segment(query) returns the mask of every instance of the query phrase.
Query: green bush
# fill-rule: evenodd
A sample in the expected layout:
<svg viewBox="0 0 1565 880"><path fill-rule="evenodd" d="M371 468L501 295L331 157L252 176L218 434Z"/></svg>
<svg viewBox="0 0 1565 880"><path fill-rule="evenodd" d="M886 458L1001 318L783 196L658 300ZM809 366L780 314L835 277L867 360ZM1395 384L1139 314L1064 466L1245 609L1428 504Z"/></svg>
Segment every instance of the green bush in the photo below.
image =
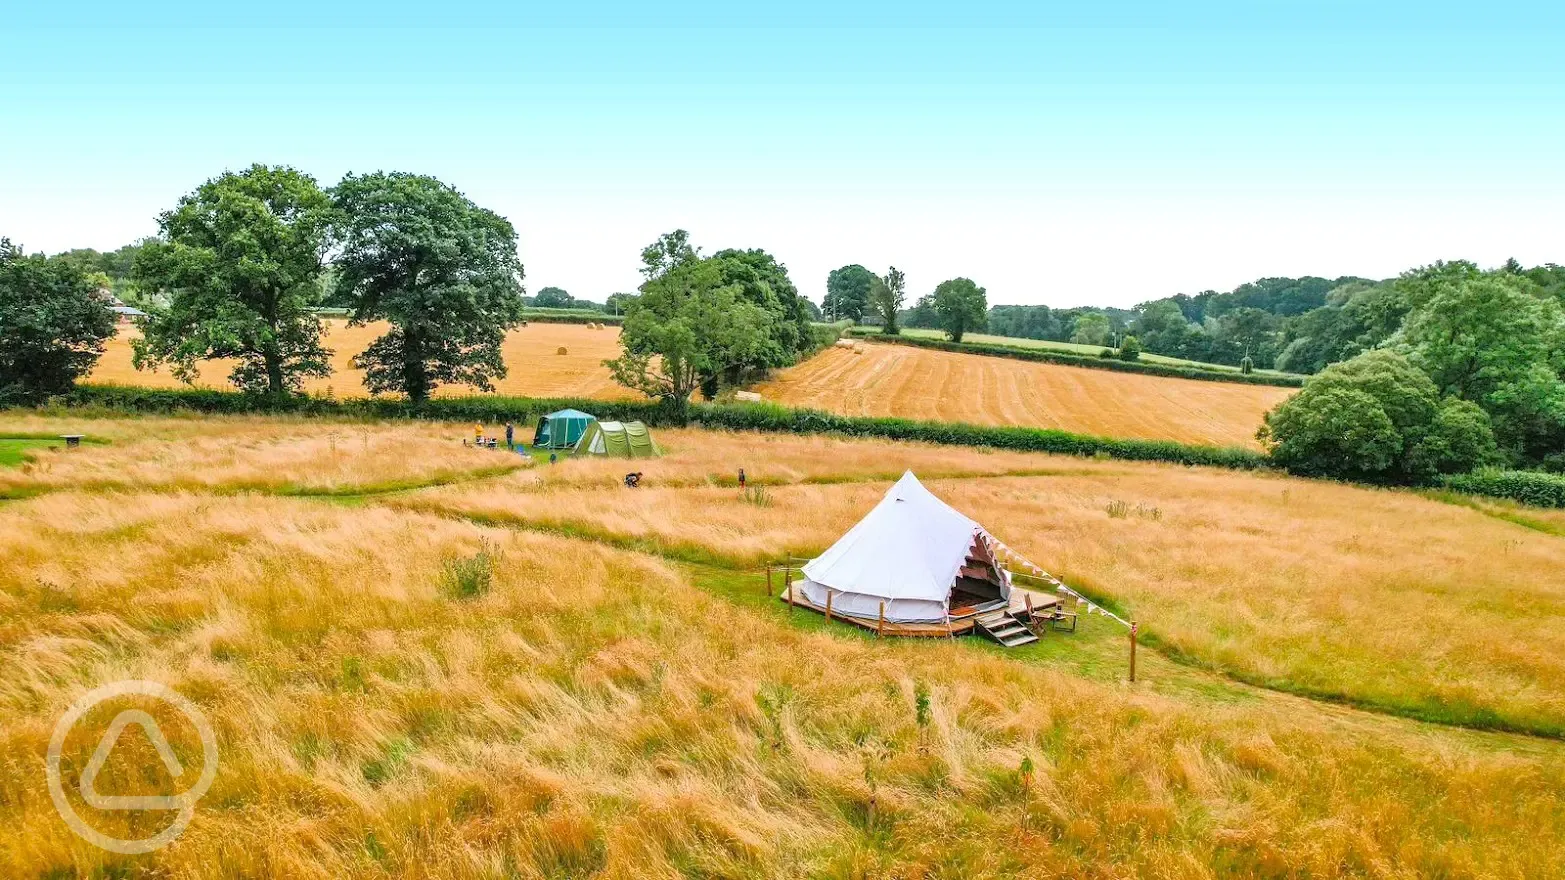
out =
<svg viewBox="0 0 1565 880"><path fill-rule="evenodd" d="M957 343L941 340L902 336L891 339L875 333L862 333L849 330L851 334L870 341L888 344L907 345L944 351L999 357L1017 360L1084 367L1167 377L1284 387L1301 387L1304 381L1303 377L1266 374L1245 374L1215 367L1208 368L1147 362L1142 360L1128 361L1118 359L1116 350L1105 348L1096 356L1044 349L969 342Z"/></svg>
<svg viewBox="0 0 1565 880"><path fill-rule="evenodd" d="M1126 362L1134 362L1139 361L1142 351L1139 341L1134 335L1127 335L1122 341L1117 353L1118 360Z"/></svg>
<svg viewBox="0 0 1565 880"><path fill-rule="evenodd" d="M1259 436L1269 443L1272 460L1293 473L1355 480L1409 484L1426 482L1444 473L1463 473L1495 461L1496 443L1487 415L1470 403L1452 399L1442 401L1432 379L1401 355L1385 349L1367 352L1347 361L1332 365L1308 381L1302 391L1267 414Z"/></svg>
<svg viewBox="0 0 1565 880"><path fill-rule="evenodd" d="M746 503L763 508L770 507L772 502L771 496L766 486L762 485L745 486L741 491L741 499Z"/></svg>
<svg viewBox="0 0 1565 880"><path fill-rule="evenodd" d="M1530 471L1481 470L1471 473L1449 476L1442 481L1445 487L1454 491L1512 500L1533 506L1565 508L1565 475Z"/></svg>
<svg viewBox="0 0 1565 880"><path fill-rule="evenodd" d="M459 600L471 600L487 594L492 586L496 567L503 561L503 555L496 546L484 539L478 552L472 556L448 559L443 565L440 581L441 591L449 598Z"/></svg>

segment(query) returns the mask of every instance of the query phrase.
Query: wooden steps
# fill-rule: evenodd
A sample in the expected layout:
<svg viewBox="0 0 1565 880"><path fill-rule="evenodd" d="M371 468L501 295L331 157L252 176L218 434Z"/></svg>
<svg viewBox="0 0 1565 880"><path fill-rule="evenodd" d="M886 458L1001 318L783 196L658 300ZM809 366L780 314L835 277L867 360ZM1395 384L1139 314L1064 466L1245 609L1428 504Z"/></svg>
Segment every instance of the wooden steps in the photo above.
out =
<svg viewBox="0 0 1565 880"><path fill-rule="evenodd" d="M997 610L977 615L974 619L976 631L1006 647L1015 647L1035 642L1039 639L1025 626L1006 610Z"/></svg>

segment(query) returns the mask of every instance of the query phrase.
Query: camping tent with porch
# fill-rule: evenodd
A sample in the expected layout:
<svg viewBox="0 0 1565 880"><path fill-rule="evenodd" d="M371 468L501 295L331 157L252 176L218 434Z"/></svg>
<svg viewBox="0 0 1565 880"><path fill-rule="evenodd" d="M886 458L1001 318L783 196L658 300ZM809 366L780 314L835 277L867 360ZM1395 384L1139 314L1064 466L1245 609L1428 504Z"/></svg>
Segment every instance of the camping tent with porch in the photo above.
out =
<svg viewBox="0 0 1565 880"><path fill-rule="evenodd" d="M652 458L661 454L644 423L637 421L618 422L614 421L593 421L580 437L573 450L571 455L598 455L629 458Z"/></svg>
<svg viewBox="0 0 1565 880"><path fill-rule="evenodd" d="M590 425L597 421L595 416L573 409L566 409L543 416L540 420L534 435L533 446L542 449L573 449Z"/></svg>
<svg viewBox="0 0 1565 880"><path fill-rule="evenodd" d="M830 597L833 613L855 617L897 623L944 622L955 616L971 616L1006 610L1012 593L1011 576L997 559L994 541L984 527L935 497L909 471L891 488L877 506L824 553L801 567L805 579L796 585L808 603L824 609Z"/></svg>

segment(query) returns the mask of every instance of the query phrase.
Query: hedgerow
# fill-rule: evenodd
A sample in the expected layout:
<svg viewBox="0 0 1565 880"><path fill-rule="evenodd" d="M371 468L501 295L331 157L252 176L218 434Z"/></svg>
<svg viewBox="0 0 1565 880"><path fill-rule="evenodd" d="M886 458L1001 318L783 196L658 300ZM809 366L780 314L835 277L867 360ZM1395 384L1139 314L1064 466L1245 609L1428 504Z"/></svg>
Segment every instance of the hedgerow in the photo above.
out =
<svg viewBox="0 0 1565 880"><path fill-rule="evenodd" d="M853 333L858 337L874 342L918 347L944 351L1131 373L1200 380L1283 387L1302 387L1303 377L1251 373L1245 374L1226 370L1179 366L1141 361L1129 361L1043 349L970 342L956 343L943 340L904 336L888 337L872 333Z"/></svg>
<svg viewBox="0 0 1565 880"><path fill-rule="evenodd" d="M621 325L624 319L622 315L612 315L582 310L547 310L527 309L522 312L522 320L531 323L547 323L580 324L599 323L616 326Z"/></svg>
<svg viewBox="0 0 1565 880"><path fill-rule="evenodd" d="M1512 500L1533 506L1565 508L1565 475L1531 471L1512 471L1482 470L1471 473L1446 477L1443 481L1445 488L1465 493Z"/></svg>
<svg viewBox="0 0 1565 880"><path fill-rule="evenodd" d="M726 404L692 403L682 411L659 402L490 396L440 397L415 405L399 398L356 398L343 400L301 395L274 396L202 389L159 389L105 385L80 385L70 393L53 399L56 406L93 407L114 411L166 414L184 412L223 414L264 413L375 419L413 418L466 422L523 422L560 409L572 408L590 412L603 419L639 420L653 426L694 425L709 428L803 434L830 434L1025 451L1032 451L1249 469L1265 467L1265 456L1249 449L1190 445L1169 441L1102 438L1049 429L981 426L959 423L848 416L768 404Z"/></svg>
<svg viewBox="0 0 1565 880"><path fill-rule="evenodd" d="M259 395L203 389L160 389L83 383L68 394L51 398L51 406L135 413L282 414L372 419L420 419L497 424L507 421L524 423L566 407L590 412L605 420L638 420L655 427L695 425L703 428L802 434L828 434L1013 450L1245 469L1263 469L1275 466L1263 453L1244 448L1200 446L1167 441L1105 438L1041 428L979 426L970 424L839 415L815 410L791 408L769 403L692 403L683 410L655 401L509 397L493 395L433 398L418 406L397 398L355 398L343 400L303 395ZM1451 491L1508 499L1535 506L1565 508L1565 475L1526 471L1482 471L1443 478L1442 485Z"/></svg>

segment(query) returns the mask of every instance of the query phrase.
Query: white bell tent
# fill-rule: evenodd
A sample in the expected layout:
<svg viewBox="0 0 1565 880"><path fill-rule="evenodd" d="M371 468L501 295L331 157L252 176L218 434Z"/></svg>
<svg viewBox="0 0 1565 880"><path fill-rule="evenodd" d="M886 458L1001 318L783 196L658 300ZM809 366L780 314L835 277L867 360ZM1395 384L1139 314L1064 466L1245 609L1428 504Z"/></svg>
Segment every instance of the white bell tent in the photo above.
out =
<svg viewBox="0 0 1565 880"><path fill-rule="evenodd" d="M877 506L824 553L801 568L805 579L796 586L813 606L825 607L829 593L833 613L877 620L884 604L885 622L939 622L954 616L1007 607L1011 593L1011 578L996 556L996 542L980 524L965 516L929 492L910 470L891 488Z"/></svg>

